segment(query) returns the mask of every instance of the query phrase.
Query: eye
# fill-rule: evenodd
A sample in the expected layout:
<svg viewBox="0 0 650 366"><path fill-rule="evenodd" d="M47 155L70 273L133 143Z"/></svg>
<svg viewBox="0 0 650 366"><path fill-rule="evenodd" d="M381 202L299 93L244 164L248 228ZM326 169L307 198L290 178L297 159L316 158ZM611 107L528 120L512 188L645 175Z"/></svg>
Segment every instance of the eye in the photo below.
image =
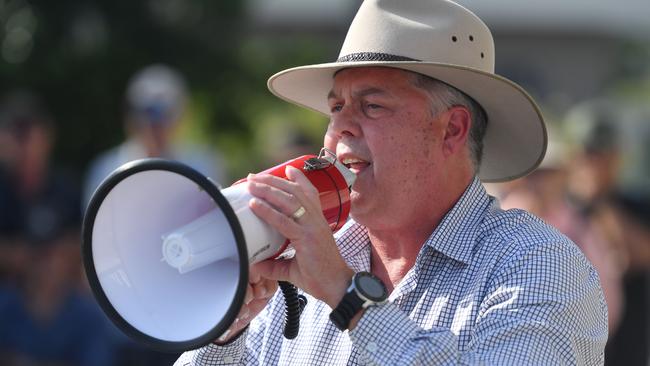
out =
<svg viewBox="0 0 650 366"><path fill-rule="evenodd" d="M364 113L369 116L378 116L382 114L384 109L383 105L378 104L374 103L369 103L369 102L364 104Z"/></svg>
<svg viewBox="0 0 650 366"><path fill-rule="evenodd" d="M339 103L338 103L330 106L330 112L332 113L336 113L341 111L343 106Z"/></svg>
<svg viewBox="0 0 650 366"><path fill-rule="evenodd" d="M375 100L371 101L367 101L363 103L363 113L369 118L375 119L380 118L386 117L386 116L390 115L391 109L389 106L382 102L378 102Z"/></svg>

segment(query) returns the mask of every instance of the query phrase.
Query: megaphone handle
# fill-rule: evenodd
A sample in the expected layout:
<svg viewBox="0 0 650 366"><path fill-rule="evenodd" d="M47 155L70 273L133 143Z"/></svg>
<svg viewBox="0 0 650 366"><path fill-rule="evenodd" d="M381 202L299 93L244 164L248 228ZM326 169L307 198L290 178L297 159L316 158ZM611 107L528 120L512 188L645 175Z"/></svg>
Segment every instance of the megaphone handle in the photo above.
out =
<svg viewBox="0 0 650 366"><path fill-rule="evenodd" d="M286 310L284 332L284 337L288 339L293 339L298 335L299 329L300 316L307 302L306 297L298 294L297 288L291 283L284 281L278 281L280 289L281 289L285 298Z"/></svg>

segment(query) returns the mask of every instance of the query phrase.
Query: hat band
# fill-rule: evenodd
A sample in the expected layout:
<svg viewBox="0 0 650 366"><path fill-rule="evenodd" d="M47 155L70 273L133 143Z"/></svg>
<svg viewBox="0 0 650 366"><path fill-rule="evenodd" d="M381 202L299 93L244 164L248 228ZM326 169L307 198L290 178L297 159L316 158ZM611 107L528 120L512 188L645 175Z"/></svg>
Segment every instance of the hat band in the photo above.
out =
<svg viewBox="0 0 650 366"><path fill-rule="evenodd" d="M407 57L383 53L367 52L361 52L359 53L354 53L343 56L338 58L336 62L353 62L376 61L421 61Z"/></svg>

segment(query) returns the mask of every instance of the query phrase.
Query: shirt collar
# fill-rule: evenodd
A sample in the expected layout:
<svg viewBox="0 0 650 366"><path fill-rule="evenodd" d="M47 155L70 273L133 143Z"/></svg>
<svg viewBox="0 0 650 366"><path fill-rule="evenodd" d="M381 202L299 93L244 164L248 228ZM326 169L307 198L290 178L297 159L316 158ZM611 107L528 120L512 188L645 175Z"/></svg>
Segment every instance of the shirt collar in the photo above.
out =
<svg viewBox="0 0 650 366"><path fill-rule="evenodd" d="M342 256L353 270L357 272L370 270L370 242L367 229L350 218L342 228L334 235L340 252Z"/></svg>
<svg viewBox="0 0 650 366"><path fill-rule="evenodd" d="M480 229L480 223L484 216L484 212L490 203L490 199L478 177L474 177L459 200L448 212L438 226L427 240L425 245L457 261L468 264L471 259L476 237ZM335 236L342 256L348 260L353 267L370 267L369 246L369 239L366 228L350 219L342 229Z"/></svg>
<svg viewBox="0 0 650 366"><path fill-rule="evenodd" d="M467 264L471 261L473 248L476 242L476 238L480 230L480 224L484 217L484 213L490 203L490 198L484 188L477 176L473 180L469 185L461 197L453 207L448 212L440 223L424 244L428 246L444 255L462 263Z"/></svg>

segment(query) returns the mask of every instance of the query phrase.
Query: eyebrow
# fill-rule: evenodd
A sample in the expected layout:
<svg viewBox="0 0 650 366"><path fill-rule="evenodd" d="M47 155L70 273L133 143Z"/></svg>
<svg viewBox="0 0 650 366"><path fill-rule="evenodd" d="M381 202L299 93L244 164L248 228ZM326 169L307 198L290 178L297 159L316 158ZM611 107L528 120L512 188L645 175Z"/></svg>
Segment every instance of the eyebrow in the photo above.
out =
<svg viewBox="0 0 650 366"><path fill-rule="evenodd" d="M358 98L359 97L364 97L369 95L378 94L388 94L385 90L378 88L374 87L370 87L368 88L362 89L353 93L354 96ZM337 97L336 93L332 90L328 93L327 99L333 99L337 98Z"/></svg>

